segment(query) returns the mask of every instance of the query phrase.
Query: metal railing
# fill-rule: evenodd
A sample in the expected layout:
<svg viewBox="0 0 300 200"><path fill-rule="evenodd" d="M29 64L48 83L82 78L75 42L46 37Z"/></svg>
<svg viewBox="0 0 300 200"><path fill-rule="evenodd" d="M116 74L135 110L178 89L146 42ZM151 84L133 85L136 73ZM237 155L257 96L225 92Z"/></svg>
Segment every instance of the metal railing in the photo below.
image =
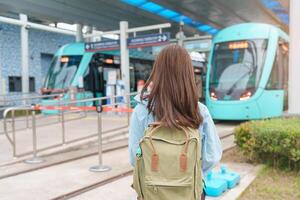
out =
<svg viewBox="0 0 300 200"><path fill-rule="evenodd" d="M12 93L14 94L10 94L2 95L0 97L0 105L4 104L5 105L10 105L12 104L17 106L18 105L24 105L33 103L36 103L31 101L47 98L56 97L60 95L64 95L66 93L61 93L45 95L42 95L38 93Z"/></svg>
<svg viewBox="0 0 300 200"><path fill-rule="evenodd" d="M36 96L27 97L25 96L33 93L30 93L23 95L23 93L22 92L20 98L19 98L13 101L9 100L0 100L0 103L4 106L0 108L1 119L3 116L3 112L7 109L11 108L12 107L29 107L33 104L41 104L43 99L51 98L64 95L67 93L61 93L46 95L42 95L35 93L33 94L36 94ZM23 118L19 116L19 119L15 119L15 121L19 120L21 121L25 121L25 127L21 127L20 129L16 129L17 132L17 130L21 130L24 128L30 128L30 122L29 111L31 110L24 109L25 113L24 115L23 113ZM60 122L60 118L58 115L58 119L57 122L52 122L43 124L38 126L45 126L53 124ZM70 120L74 120L86 117L85 113L83 111L83 116L73 119L68 119ZM5 132L12 132L12 130L5 130L1 131L0 129L0 134L2 134ZM44 115L37 115L37 119L39 117L44 117ZM74 111L70 111L71 114ZM13 96L12 93L11 96ZM16 102L21 102L19 103Z"/></svg>
<svg viewBox="0 0 300 200"><path fill-rule="evenodd" d="M15 107L8 108L5 110L3 115L4 117L3 121L4 125L4 132L8 140L12 147L13 151L13 157L18 158L28 155L32 154L32 158L26 160L26 163L39 163L45 161L39 157L38 158L38 153L48 150L57 148L65 145L70 144L81 141L91 138L98 137L98 146L99 162L97 166L91 167L90 171L105 171L111 169L106 166L102 166L102 142L103 136L108 133L112 133L123 129L128 127L130 119L130 112L127 112L127 116L126 125L121 126L116 128L112 128L104 131L102 125L103 115L102 110L107 107L108 108L113 108L121 106L131 108L131 97L136 95L138 93L132 93L127 95L102 97L78 100L58 100L56 104L50 106L59 108L58 109L60 117L61 129L61 138L59 143L58 143L41 148L37 148L38 145L37 136L39 133L37 131L37 124L36 111L41 109L36 105ZM71 106L75 108L97 108L92 111L92 109L87 109L91 112L97 113L97 133L93 133L85 134L85 136L76 138L74 139L66 140L66 132L65 127L66 121L65 117L67 110L59 109L60 105L62 107ZM32 129L32 151L27 152L19 154L17 153L16 130L17 132L15 121L15 112L21 110L28 112L28 117L31 115L31 127L29 126L27 127ZM8 131L8 114L11 113L11 131ZM119 133L114 133L114 135L110 135L109 137L119 136L121 134L127 133L127 130ZM84 106L87 104L93 104L98 106ZM76 112L87 112L83 109L79 111ZM44 106L43 110L47 110L47 106ZM78 104L85 105L77 107ZM109 100L110 104L104 104L108 102Z"/></svg>

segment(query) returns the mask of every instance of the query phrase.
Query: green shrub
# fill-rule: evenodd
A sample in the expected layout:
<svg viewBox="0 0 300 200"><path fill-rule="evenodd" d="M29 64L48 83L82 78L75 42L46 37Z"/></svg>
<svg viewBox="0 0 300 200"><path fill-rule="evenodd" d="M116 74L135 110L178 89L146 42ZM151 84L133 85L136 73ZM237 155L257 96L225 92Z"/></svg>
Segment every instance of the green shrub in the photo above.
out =
<svg viewBox="0 0 300 200"><path fill-rule="evenodd" d="M235 135L235 142L245 155L252 161L257 161L273 165L275 167L281 167L289 169L299 169L300 163L300 118L274 118L276 119L271 119L255 121L251 121L243 123L235 129L234 133Z"/></svg>

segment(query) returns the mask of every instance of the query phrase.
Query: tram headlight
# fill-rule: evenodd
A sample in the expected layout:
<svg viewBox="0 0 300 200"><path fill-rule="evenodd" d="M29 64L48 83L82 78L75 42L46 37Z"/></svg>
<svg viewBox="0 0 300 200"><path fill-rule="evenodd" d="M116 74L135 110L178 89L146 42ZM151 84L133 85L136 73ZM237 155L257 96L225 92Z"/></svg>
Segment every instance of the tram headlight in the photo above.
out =
<svg viewBox="0 0 300 200"><path fill-rule="evenodd" d="M252 92L251 91L247 91L240 96L240 100L245 100L249 99L252 95Z"/></svg>
<svg viewBox="0 0 300 200"><path fill-rule="evenodd" d="M213 91L211 93L210 91L210 96L212 100L218 100L216 93Z"/></svg>

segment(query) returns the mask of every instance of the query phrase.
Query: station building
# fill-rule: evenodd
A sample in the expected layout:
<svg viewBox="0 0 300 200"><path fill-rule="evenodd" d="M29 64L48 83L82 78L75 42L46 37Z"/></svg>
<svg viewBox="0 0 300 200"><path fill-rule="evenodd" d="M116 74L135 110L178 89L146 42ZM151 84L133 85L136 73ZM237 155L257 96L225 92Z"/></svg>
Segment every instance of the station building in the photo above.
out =
<svg viewBox="0 0 300 200"><path fill-rule="evenodd" d="M71 43L75 41L75 37L68 35L34 29L29 29L28 39L29 45L29 86L30 92L38 92L42 86L46 75L50 66L51 61L57 49L66 44ZM11 24L0 23L0 66L1 71L0 76L1 84L1 91L3 91L3 94L9 94L7 93L17 94L22 92L21 67L21 51L20 30L20 26L10 25Z"/></svg>

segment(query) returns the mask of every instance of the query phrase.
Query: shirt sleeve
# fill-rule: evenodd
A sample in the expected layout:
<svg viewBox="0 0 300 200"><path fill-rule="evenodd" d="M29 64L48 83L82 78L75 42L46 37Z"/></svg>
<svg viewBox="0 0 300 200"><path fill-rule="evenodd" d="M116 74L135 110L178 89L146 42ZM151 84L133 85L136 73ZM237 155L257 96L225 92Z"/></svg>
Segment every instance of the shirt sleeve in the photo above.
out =
<svg viewBox="0 0 300 200"><path fill-rule="evenodd" d="M209 112L206 106L202 104L201 104L200 108L201 114L203 118L203 122L199 129L200 132L202 136L202 168L204 175L210 170L221 160L222 154L222 148L219 136L218 135L215 125Z"/></svg>
<svg viewBox="0 0 300 200"><path fill-rule="evenodd" d="M130 162L133 167L135 163L135 158L137 150L139 147L139 142L142 137L143 137L144 131L144 126L138 117L138 112L139 106L137 106L134 110L131 116L129 130L129 141L128 139L129 152Z"/></svg>

